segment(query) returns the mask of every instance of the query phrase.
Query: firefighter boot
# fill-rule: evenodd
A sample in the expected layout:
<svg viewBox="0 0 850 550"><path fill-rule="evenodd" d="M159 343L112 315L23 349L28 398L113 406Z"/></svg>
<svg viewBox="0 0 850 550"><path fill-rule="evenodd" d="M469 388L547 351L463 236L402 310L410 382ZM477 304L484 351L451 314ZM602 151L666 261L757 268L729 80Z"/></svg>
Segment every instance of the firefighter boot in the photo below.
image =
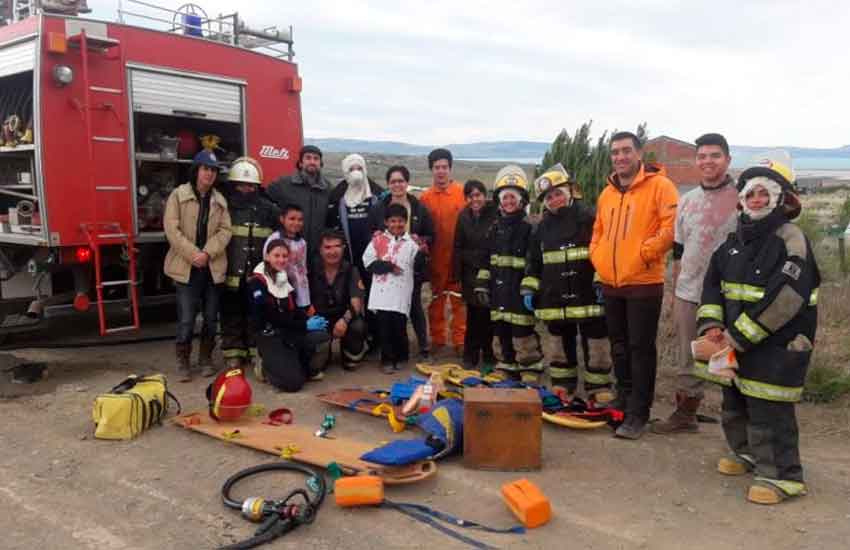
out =
<svg viewBox="0 0 850 550"><path fill-rule="evenodd" d="M190 382L192 379L190 364L191 344L182 344L178 343L175 347L176 357L176 370L179 382Z"/></svg>
<svg viewBox="0 0 850 550"><path fill-rule="evenodd" d="M735 455L720 458L717 464L717 471L722 474L732 476L738 476L747 474L754 469L755 463L755 459L749 455Z"/></svg>
<svg viewBox="0 0 850 550"><path fill-rule="evenodd" d="M747 498L748 501L756 504L769 505L777 504L789 498L803 496L807 494L806 486L804 483L790 480L777 480L757 477L754 484L749 487Z"/></svg>
<svg viewBox="0 0 850 550"><path fill-rule="evenodd" d="M204 377L210 377L215 375L217 371L213 363L212 354L215 347L215 339L214 338L202 338L200 342L199 356L198 361L198 366L201 370L201 375Z"/></svg>
<svg viewBox="0 0 850 550"><path fill-rule="evenodd" d="M610 344L606 338L588 338L585 356L584 385L588 398L598 404L605 406L614 400L614 395L611 389L611 377L612 363L610 353Z"/></svg>
<svg viewBox="0 0 850 550"><path fill-rule="evenodd" d="M685 392L680 391L676 393L676 408L673 412L666 420L653 423L652 428L653 433L660 434L667 434L687 432L698 432L698 425L696 415L701 399L697 397L688 396Z"/></svg>

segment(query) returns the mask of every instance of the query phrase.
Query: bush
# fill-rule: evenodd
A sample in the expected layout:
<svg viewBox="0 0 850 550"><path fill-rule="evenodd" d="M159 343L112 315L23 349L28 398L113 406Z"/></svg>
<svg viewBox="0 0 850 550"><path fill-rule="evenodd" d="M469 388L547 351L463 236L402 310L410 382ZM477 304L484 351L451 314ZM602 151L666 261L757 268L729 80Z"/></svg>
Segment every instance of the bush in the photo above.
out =
<svg viewBox="0 0 850 550"><path fill-rule="evenodd" d="M795 221L809 239L814 247L817 247L824 236L822 229L817 217L808 210L804 210Z"/></svg>
<svg viewBox="0 0 850 550"><path fill-rule="evenodd" d="M830 402L850 393L850 374L847 374L842 368L831 366L814 366L809 370L805 385L803 398L807 401L818 403Z"/></svg>

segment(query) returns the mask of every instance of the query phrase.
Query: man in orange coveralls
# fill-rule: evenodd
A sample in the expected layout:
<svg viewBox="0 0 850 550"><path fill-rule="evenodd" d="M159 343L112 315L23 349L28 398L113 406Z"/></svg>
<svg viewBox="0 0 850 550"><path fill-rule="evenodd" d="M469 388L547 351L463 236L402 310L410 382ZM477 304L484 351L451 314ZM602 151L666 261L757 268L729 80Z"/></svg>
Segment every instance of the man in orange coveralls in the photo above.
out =
<svg viewBox="0 0 850 550"><path fill-rule="evenodd" d="M422 194L420 201L429 211L435 227L435 237L431 257L431 284L432 298L429 308L429 321L431 342L435 356L447 343L446 309L447 301L451 309L451 342L458 357L462 357L466 314L459 282L453 279L452 258L455 229L459 214L466 204L461 183L451 180L451 172L453 159L451 152L445 149L435 149L428 156L428 162L432 175L432 186Z"/></svg>

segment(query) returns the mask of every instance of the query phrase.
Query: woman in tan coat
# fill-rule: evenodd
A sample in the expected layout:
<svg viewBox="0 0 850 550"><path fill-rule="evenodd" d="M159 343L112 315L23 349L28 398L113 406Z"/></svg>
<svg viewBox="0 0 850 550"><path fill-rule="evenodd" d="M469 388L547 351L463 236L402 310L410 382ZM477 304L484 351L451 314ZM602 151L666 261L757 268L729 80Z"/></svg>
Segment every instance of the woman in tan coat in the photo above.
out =
<svg viewBox="0 0 850 550"><path fill-rule="evenodd" d="M200 309L204 317L198 365L207 377L216 373L211 358L214 347L219 309L219 285L224 282L227 265L226 248L231 238L231 222L225 198L213 188L219 169L214 153L204 150L195 155L190 173L190 181L176 188L167 201L164 219L164 228L170 247L165 259L164 272L175 281L178 319L176 341L177 373L181 382L191 381L190 359L195 318Z"/></svg>

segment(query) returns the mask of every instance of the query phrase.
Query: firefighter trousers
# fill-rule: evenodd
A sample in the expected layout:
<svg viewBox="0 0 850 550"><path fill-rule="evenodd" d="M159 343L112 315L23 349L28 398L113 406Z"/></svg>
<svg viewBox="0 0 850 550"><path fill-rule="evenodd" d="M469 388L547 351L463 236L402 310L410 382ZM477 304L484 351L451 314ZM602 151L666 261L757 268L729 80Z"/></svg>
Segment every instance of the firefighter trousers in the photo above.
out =
<svg viewBox="0 0 850 550"><path fill-rule="evenodd" d="M722 425L726 439L732 451L739 456L750 457L755 464L755 475L770 480L782 480L803 483L803 470L800 463L799 448L799 436L794 403L770 401L743 395L736 386L723 387Z"/></svg>
<svg viewBox="0 0 850 550"><path fill-rule="evenodd" d="M255 339L249 318L247 288L244 284L237 289L227 288L221 292L222 353L225 360L237 358L246 361L253 359L257 354Z"/></svg>
<svg viewBox="0 0 850 550"><path fill-rule="evenodd" d="M269 383L285 392L296 392L302 389L307 380L314 374L312 364L316 349L331 338L326 331L315 331L303 333L294 333L275 331L270 334L262 334L257 336L257 342L265 376Z"/></svg>
<svg viewBox="0 0 850 550"><path fill-rule="evenodd" d="M494 339L494 350L497 363L496 368L513 379L519 379L528 383L539 383L539 378L543 371L541 346L539 337L535 331L534 326L518 325L503 321L497 321L493 323Z"/></svg>
<svg viewBox="0 0 850 550"><path fill-rule="evenodd" d="M365 356L368 349L367 343L368 327L365 318L361 316L351 320L347 327L344 335L339 340L340 351L343 369L354 370ZM332 339L317 346L316 355L313 361L314 370L324 370L332 359ZM338 319L329 319L329 327L331 331Z"/></svg>
<svg viewBox="0 0 850 550"><path fill-rule="evenodd" d="M577 322L558 321L547 323L547 329L551 336L544 339L544 350L545 362L553 385L563 386L571 393L576 391L581 373L585 391L592 394L600 390L609 388L611 384L610 374L612 365L606 326L604 318L595 318ZM581 363L578 358L576 335L580 336L582 354Z"/></svg>

